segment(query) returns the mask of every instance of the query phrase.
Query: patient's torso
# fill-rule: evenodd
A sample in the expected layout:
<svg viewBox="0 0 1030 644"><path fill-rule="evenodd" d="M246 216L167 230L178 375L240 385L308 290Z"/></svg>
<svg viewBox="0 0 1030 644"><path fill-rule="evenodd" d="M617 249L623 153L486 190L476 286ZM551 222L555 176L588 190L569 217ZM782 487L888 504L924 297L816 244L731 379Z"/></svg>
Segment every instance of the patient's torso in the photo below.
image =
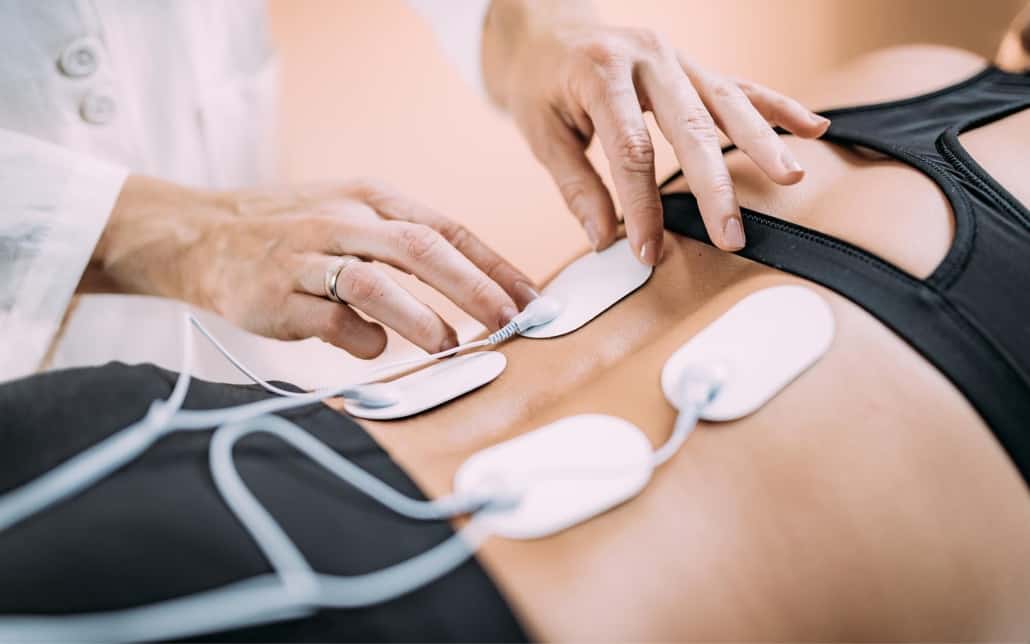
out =
<svg viewBox="0 0 1030 644"><path fill-rule="evenodd" d="M551 639L609 639L859 637L891 623L896 637L1018 636L1029 628L1025 599L1030 593L1030 509L1023 480L974 409L949 381L907 344L856 305L833 292L790 275L670 233L664 258L647 285L581 330L556 340L516 340L502 349L509 357L508 369L492 384L451 404L411 420L365 425L431 496L449 492L454 472L469 455L487 446L574 413L607 413L632 421L658 446L671 430L674 414L658 387L662 364L678 347L748 293L775 284L806 283L828 300L836 318L837 334L828 355L754 415L728 424L703 424L636 500L555 537L527 543L492 539L480 557L534 634ZM806 179L794 187L773 186L739 151L727 155L742 205L836 236L871 251L917 277L931 274L946 253L955 230L947 202L930 180L902 164L823 143L787 137L786 141L807 171ZM977 72L984 62L956 52L923 49L880 53L852 66L801 98L816 108L898 99L944 86ZM1030 112L1023 112L962 136L964 147L1020 200L1030 203Z"/></svg>

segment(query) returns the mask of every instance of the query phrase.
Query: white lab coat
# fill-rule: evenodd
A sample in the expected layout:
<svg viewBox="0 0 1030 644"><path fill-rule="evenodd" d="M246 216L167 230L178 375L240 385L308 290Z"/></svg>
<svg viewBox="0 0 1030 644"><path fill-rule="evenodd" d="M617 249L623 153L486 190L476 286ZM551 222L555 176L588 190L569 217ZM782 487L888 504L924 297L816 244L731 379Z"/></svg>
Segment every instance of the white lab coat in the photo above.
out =
<svg viewBox="0 0 1030 644"><path fill-rule="evenodd" d="M275 166L277 63L266 25L265 0L0 0L0 382L38 370L128 173L141 173L192 186L223 189L260 184L271 179ZM478 86L481 28L490 0L408 0L433 26L445 49L468 80Z"/></svg>

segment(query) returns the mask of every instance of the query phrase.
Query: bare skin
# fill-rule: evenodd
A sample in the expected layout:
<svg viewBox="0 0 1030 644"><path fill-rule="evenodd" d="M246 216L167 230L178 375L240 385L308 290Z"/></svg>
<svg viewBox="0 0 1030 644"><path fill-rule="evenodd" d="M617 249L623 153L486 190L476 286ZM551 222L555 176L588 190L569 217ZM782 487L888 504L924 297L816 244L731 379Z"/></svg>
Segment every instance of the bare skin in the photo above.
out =
<svg viewBox="0 0 1030 644"><path fill-rule="evenodd" d="M1030 509L1026 485L990 432L964 398L918 354L861 309L826 289L678 236L666 234L664 257L649 284L586 327L564 338L544 341L517 340L501 349L509 356L509 368L495 383L454 403L408 421L365 424L375 437L432 497L450 492L453 474L469 454L576 412L606 413L629 419L658 446L668 435L675 415L658 388L660 367L674 350L746 294L775 284L806 283L831 303L838 329L829 354L758 412L738 422L703 425L637 498L613 511L553 537L532 542L490 539L479 556L534 638L555 640L790 639L855 640L1026 639L1030 632ZM930 272L951 243L951 220L945 200L925 177L893 161L876 160L823 143L790 137L782 139L809 172L805 181L791 188L776 185L743 153L726 157L742 205L829 232L872 250L919 276ZM928 91L969 76L985 63L970 54L935 48L905 48L870 55L811 88L801 101L826 107L892 99ZM1030 203L1030 111L963 135L962 144L1021 200Z"/></svg>

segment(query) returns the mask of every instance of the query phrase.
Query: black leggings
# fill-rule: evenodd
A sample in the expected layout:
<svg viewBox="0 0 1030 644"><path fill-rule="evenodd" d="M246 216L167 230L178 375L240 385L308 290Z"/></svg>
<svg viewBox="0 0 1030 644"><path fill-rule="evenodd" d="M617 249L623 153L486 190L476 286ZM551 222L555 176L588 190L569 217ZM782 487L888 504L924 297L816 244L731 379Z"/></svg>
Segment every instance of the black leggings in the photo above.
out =
<svg viewBox="0 0 1030 644"><path fill-rule="evenodd" d="M211 479L206 455L211 431L174 433L150 448L143 456L81 494L55 505L0 534L0 614L58 614L122 609L187 595L273 571L263 555L223 502ZM235 461L243 479L319 572L349 576L377 570L421 553L454 534L448 523L414 521L398 516L339 480L274 436L258 434L245 437L235 449ZM132 366L114 363L102 367L51 372L0 385L0 494L21 485L142 417L153 399L167 399L176 375L150 365ZM386 603L365 608L322 610L308 618L204 636L219 641L525 640L525 635L492 581L474 559L426 587ZM414 483L355 421L317 403L282 414L348 459L399 491L414 498L426 498ZM193 380L184 409L216 408L256 401L271 396L256 386L234 386Z"/></svg>

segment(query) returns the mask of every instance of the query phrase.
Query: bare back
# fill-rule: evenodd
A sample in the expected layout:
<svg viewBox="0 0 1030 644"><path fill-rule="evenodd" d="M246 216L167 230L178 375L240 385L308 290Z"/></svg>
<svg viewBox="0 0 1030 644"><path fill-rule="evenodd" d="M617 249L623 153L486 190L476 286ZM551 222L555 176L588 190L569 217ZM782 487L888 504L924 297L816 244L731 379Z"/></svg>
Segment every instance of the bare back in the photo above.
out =
<svg viewBox="0 0 1030 644"><path fill-rule="evenodd" d="M755 414L737 422L702 426L636 500L551 539L524 542L491 539L480 557L533 635L546 639L856 639L1025 638L1030 632L1030 505L1025 484L982 420L948 381L906 344L860 308L825 288L669 233L664 259L646 286L576 334L549 341L518 340L507 345L509 368L495 383L454 403L408 421L367 424L372 434L433 497L448 492L456 468L473 452L568 415L590 412L618 415L638 425L656 445L666 439L675 415L658 388L661 365L675 349L748 293L775 284L806 283L831 303L838 333L826 357ZM954 230L946 200L931 182L910 167L816 141L787 138L787 142L809 173L794 187L775 186L741 153L727 156L743 205L835 235L882 256L915 275L929 275L948 248ZM803 100L818 108L867 103L922 93L970 76L986 63L966 53L937 48L904 48L870 55L813 86ZM962 136L962 143L981 164L1025 204L1030 195L1030 112L1020 113Z"/></svg>

